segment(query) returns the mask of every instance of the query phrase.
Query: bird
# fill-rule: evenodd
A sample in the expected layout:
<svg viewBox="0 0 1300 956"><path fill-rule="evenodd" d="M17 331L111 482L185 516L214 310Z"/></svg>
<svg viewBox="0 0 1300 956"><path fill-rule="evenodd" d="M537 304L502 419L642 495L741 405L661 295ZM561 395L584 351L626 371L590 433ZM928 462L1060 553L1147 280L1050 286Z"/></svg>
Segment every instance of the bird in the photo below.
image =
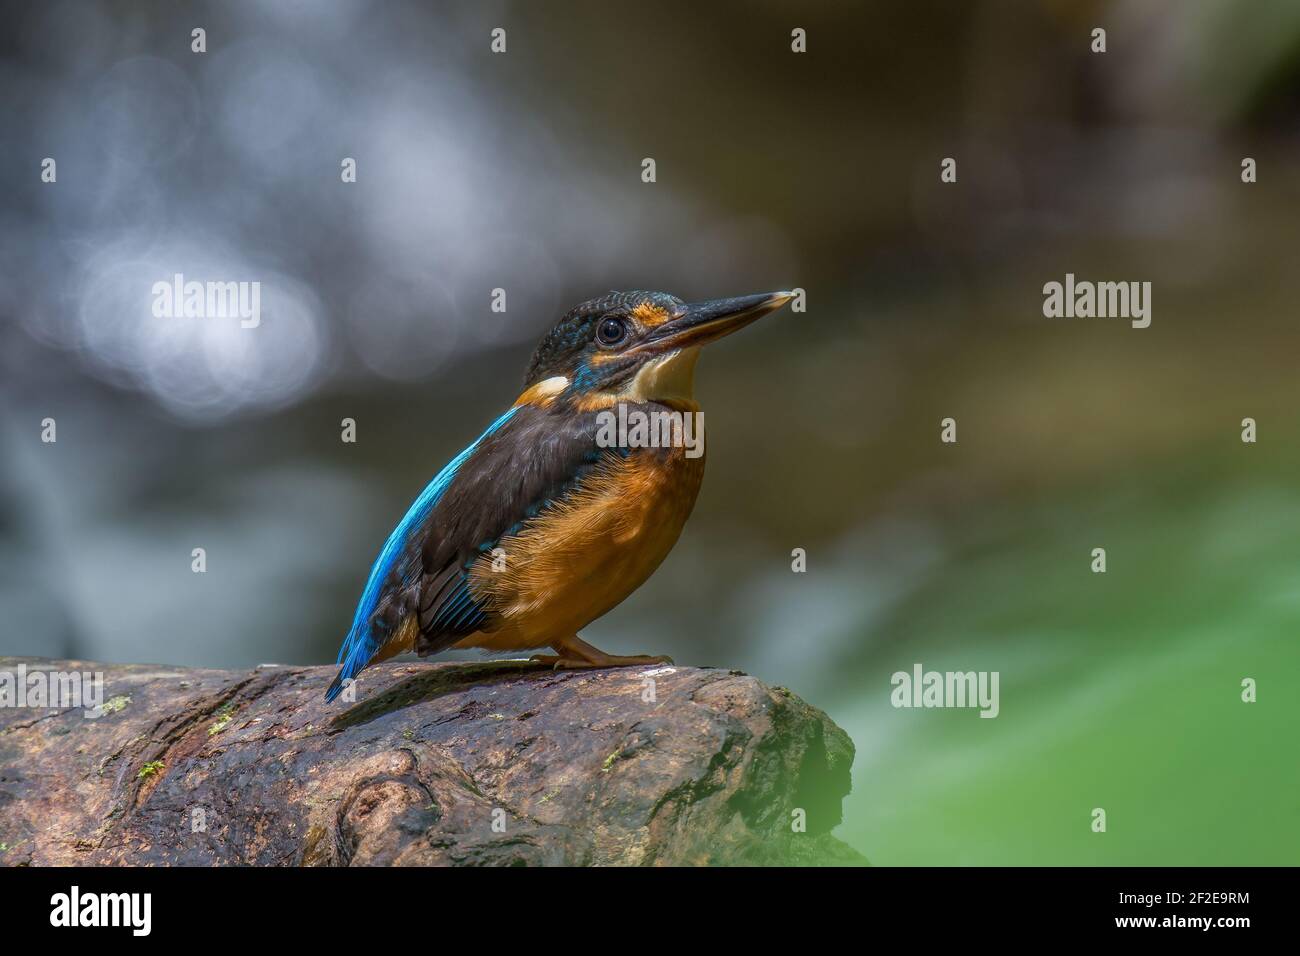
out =
<svg viewBox="0 0 1300 956"><path fill-rule="evenodd" d="M705 469L701 428L694 452L681 437L687 430L665 427L657 444L634 430L609 428L616 415L628 422L642 416L699 416L693 378L701 349L787 304L795 293L783 291L689 303L663 292L610 292L572 308L545 334L531 357L519 398L429 482L388 537L372 565L338 658L339 669L325 696L331 702L367 667L410 650L423 657L449 649L476 648L489 652L552 649L530 659L563 670L672 663L666 656L607 654L579 638L579 631L618 605L646 581L674 547L696 501Z"/></svg>

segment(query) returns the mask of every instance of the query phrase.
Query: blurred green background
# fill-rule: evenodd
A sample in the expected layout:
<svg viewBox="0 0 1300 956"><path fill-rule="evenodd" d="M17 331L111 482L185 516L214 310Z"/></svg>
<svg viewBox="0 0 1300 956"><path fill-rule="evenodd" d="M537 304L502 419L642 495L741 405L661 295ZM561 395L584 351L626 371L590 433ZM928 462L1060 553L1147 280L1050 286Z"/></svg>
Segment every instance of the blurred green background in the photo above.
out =
<svg viewBox="0 0 1300 956"><path fill-rule="evenodd" d="M583 635L608 651L671 653L679 663L742 668L827 710L859 748L839 835L877 864L1292 864L1300 863L1300 400L1297 245L1300 217L1300 6L1286 1L878 3L807 8L773 1L741 4L220 4L171 7L71 4L14 7L1 48L6 180L19 186L3 207L0 653L222 666L332 662L377 548L427 480L514 398L534 341L569 306L611 288L660 288L691 300L795 286L807 289L808 312L777 316L708 351L697 391L708 418L709 469L696 511L673 555L645 587ZM149 312L148 284L177 270L196 278L261 279L269 291L263 329L158 327ZM917 662L932 670L999 671L1001 712L892 709L890 675ZM1152 282L1153 323L1042 317L1042 286L1070 272L1082 279ZM60 157L57 188L35 178L44 155ZM339 157L358 157L358 183L339 186ZM209 29L207 57L188 52L192 25ZM509 290L506 316L488 311L491 288ZM59 443L39 443L39 421L57 418ZM341 418L357 419L359 443L339 442ZM508 29L508 53L488 52L494 26ZM190 549L207 548L208 573L190 573ZM957 158L958 183L940 183L939 161ZM790 53L791 28L807 29L808 53ZM939 442L939 421L957 419L958 443ZM1241 443L1242 418L1257 419L1259 442ZM644 156L657 159L658 182L639 181ZM808 572L791 573L791 549L807 549ZM1107 29L1107 53L1090 52L1092 28ZM1094 547L1107 549L1107 574L1090 572ZM1240 181L1245 156L1258 161L1258 183ZM1107 810L1107 833L1091 832L1092 808ZM1258 681L1258 702L1240 701L1245 677Z"/></svg>

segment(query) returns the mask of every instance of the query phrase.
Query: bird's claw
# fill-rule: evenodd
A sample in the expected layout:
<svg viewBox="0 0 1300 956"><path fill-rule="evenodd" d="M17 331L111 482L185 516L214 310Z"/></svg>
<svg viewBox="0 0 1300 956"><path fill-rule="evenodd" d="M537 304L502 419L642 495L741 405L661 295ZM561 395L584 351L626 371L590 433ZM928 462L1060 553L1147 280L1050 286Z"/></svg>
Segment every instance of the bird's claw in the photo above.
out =
<svg viewBox="0 0 1300 956"><path fill-rule="evenodd" d="M673 659L666 655L640 655L624 656L603 655L590 659L552 655L535 655L529 658L530 662L551 665L552 670L598 669L620 667L643 666L658 664L674 664Z"/></svg>

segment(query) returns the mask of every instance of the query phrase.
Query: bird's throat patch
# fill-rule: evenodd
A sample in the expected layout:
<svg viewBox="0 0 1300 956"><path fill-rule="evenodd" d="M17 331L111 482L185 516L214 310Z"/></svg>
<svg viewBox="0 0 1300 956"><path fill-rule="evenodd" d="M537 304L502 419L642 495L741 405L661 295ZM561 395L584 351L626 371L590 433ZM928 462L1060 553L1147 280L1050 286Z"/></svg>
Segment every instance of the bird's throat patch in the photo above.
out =
<svg viewBox="0 0 1300 956"><path fill-rule="evenodd" d="M689 410L696 409L693 393L694 371L701 347L695 346L681 349L647 360L631 379L616 391L596 391L579 397L574 405L582 412L609 408L619 403L633 403L656 402L680 405Z"/></svg>
<svg viewBox="0 0 1300 956"><path fill-rule="evenodd" d="M700 352L700 347L690 347L669 353L646 363L629 382L624 394L619 396L620 400L637 402L652 401L660 402L673 401L693 402L694 371Z"/></svg>

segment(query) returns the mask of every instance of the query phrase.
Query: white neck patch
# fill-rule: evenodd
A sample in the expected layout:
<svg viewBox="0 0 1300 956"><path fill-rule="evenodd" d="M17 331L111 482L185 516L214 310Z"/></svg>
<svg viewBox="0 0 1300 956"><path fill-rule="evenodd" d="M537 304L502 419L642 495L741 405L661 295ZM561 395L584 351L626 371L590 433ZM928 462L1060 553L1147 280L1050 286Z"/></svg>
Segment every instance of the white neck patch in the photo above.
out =
<svg viewBox="0 0 1300 956"><path fill-rule="evenodd" d="M694 372L700 351L699 345L674 351L645 364L621 393L620 398L636 402L674 400L693 401Z"/></svg>

